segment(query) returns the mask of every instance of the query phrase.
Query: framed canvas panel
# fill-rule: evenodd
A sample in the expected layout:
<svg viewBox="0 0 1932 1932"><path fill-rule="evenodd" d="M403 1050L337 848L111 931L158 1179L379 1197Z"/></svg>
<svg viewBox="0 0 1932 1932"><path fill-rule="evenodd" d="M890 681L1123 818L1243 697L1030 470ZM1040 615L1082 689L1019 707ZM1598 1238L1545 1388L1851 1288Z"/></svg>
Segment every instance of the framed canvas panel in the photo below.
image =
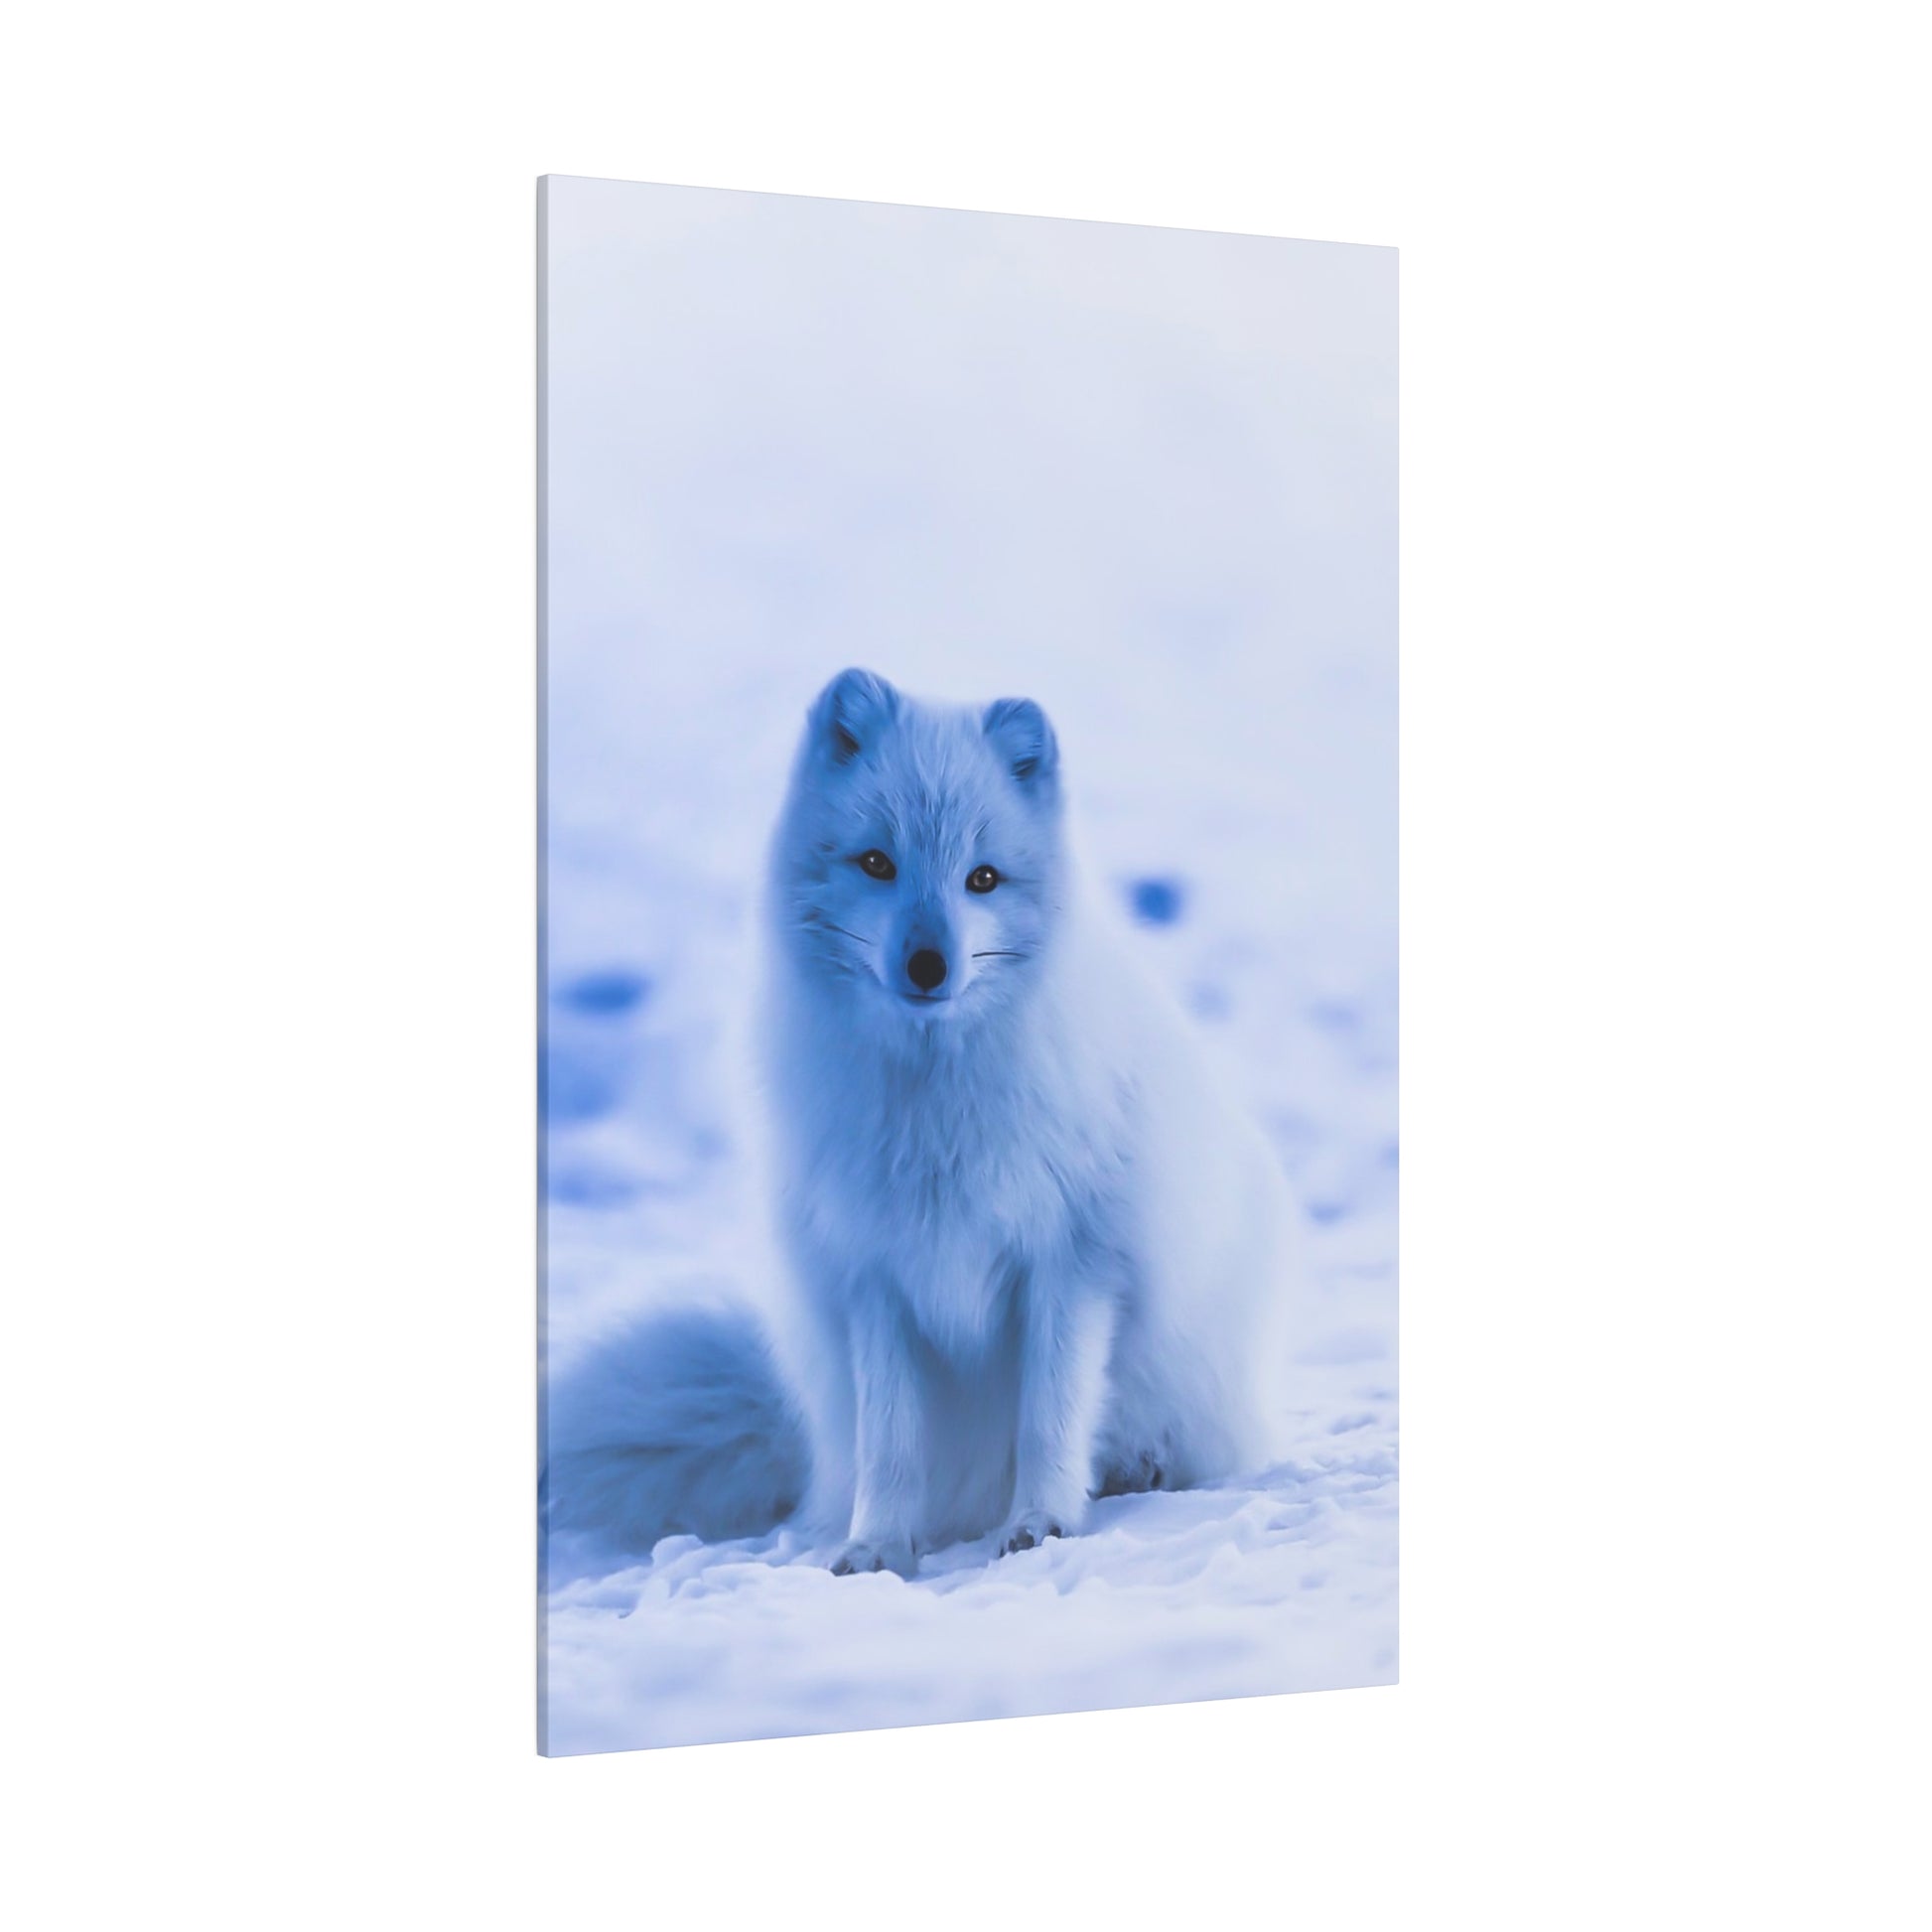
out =
<svg viewBox="0 0 1932 1932"><path fill-rule="evenodd" d="M541 1748L566 1753L1393 1683L1397 1667L1397 268L1384 248L550 177L540 186L540 549L542 763Z"/></svg>

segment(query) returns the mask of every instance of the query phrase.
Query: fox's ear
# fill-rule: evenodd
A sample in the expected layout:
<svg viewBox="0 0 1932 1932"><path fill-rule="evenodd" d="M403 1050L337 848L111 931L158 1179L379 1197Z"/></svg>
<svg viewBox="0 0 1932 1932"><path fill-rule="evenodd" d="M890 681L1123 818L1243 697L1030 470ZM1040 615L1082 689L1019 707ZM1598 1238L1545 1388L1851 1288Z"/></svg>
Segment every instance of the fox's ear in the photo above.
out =
<svg viewBox="0 0 1932 1932"><path fill-rule="evenodd" d="M1032 700L1000 699L989 706L983 717L983 731L1016 779L1024 786L1049 789L1057 774L1058 751L1055 735L1042 709Z"/></svg>
<svg viewBox="0 0 1932 1932"><path fill-rule="evenodd" d="M890 683L871 671L854 668L842 672L826 686L815 701L809 715L812 738L838 765L849 764L867 749L897 713L899 695Z"/></svg>

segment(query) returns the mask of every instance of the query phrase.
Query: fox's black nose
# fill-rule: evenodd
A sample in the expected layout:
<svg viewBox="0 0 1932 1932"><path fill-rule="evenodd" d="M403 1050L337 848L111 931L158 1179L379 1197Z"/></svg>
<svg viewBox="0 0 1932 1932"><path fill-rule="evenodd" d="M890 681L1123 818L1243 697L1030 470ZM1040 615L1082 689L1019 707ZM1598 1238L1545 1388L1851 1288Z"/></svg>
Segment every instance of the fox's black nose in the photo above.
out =
<svg viewBox="0 0 1932 1932"><path fill-rule="evenodd" d="M947 963L940 953L931 949L921 949L911 954L906 967L907 975L922 992L931 992L944 982L947 974Z"/></svg>

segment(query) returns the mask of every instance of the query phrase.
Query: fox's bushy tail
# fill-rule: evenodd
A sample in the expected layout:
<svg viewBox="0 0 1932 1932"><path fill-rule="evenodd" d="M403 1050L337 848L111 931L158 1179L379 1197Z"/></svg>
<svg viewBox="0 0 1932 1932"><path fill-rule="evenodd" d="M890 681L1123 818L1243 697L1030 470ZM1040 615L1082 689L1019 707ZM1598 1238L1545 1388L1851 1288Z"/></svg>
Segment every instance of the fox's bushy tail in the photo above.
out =
<svg viewBox="0 0 1932 1932"><path fill-rule="evenodd" d="M607 1337L551 1384L546 1405L541 1495L547 1571L553 1579L609 1561L642 1560L661 1537L683 1533L717 1541L768 1532L795 1510L805 1492L811 1460L804 1422L787 1391L759 1322L749 1311L684 1311L646 1315Z"/></svg>

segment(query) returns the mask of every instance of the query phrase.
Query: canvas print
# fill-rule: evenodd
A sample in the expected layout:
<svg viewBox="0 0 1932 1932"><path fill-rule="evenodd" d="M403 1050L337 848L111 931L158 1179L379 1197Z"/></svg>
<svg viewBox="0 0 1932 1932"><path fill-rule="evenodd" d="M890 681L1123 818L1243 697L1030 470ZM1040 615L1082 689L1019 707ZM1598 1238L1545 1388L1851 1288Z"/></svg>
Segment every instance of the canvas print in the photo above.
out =
<svg viewBox="0 0 1932 1932"><path fill-rule="evenodd" d="M1393 1683L1397 1669L1397 266L1387 248L550 177L540 188L541 860L540 1748L560 1754Z"/></svg>

